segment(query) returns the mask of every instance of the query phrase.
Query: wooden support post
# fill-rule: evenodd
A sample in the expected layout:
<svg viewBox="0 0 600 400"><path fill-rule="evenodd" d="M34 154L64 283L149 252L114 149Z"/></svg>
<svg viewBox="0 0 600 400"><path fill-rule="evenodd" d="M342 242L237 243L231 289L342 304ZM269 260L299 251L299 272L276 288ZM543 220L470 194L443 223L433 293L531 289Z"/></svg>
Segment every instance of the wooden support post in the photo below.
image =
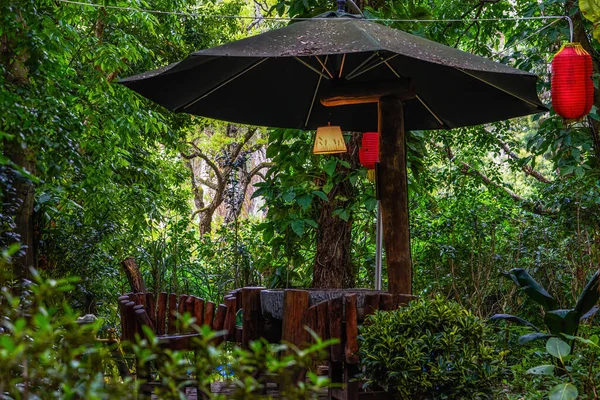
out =
<svg viewBox="0 0 600 400"><path fill-rule="evenodd" d="M177 309L177 295L174 293L170 293L168 297L168 334L173 335L176 331Z"/></svg>
<svg viewBox="0 0 600 400"><path fill-rule="evenodd" d="M205 304L204 315L204 319L203 324L208 325L212 330L213 328L213 320L215 309L215 303L208 300Z"/></svg>
<svg viewBox="0 0 600 400"><path fill-rule="evenodd" d="M307 333L304 328L304 312L308 309L309 301L309 292L305 290L288 289L284 291L283 313L282 334L282 340L298 346L303 346L307 340Z"/></svg>
<svg viewBox="0 0 600 400"><path fill-rule="evenodd" d="M227 308L227 311L225 319L224 328L228 333L226 337L227 341L235 341L236 316L236 298L232 296L225 298L225 304Z"/></svg>
<svg viewBox="0 0 600 400"><path fill-rule="evenodd" d="M154 326L156 326L156 313L155 308L156 304L155 300L154 295L152 292L149 292L145 293L145 302L147 313Z"/></svg>
<svg viewBox="0 0 600 400"><path fill-rule="evenodd" d="M204 300L196 297L194 297L193 312L192 314L196 321L195 324L199 327L203 326L204 316Z"/></svg>
<svg viewBox="0 0 600 400"><path fill-rule="evenodd" d="M379 308L380 297L379 293L370 293L365 295L364 304L364 320L366 320L368 315L374 314Z"/></svg>
<svg viewBox="0 0 600 400"><path fill-rule="evenodd" d="M344 295L345 305L345 323L346 341L344 350L345 356L345 360L347 364L358 364L358 332L357 309L357 295L353 293Z"/></svg>
<svg viewBox="0 0 600 400"><path fill-rule="evenodd" d="M242 348L247 349L250 342L255 340L261 337L263 328L262 323L262 313L260 293L265 287L244 287L241 294L242 300L243 317L242 332Z"/></svg>
<svg viewBox="0 0 600 400"><path fill-rule="evenodd" d="M130 301L128 296L121 296L118 298L119 302L119 310L121 322L121 341L129 340L129 337L127 321L126 304Z"/></svg>
<svg viewBox="0 0 600 400"><path fill-rule="evenodd" d="M380 310L386 311L390 311L394 309L394 295L393 295L389 293L382 293L380 296L380 304L379 306Z"/></svg>
<svg viewBox="0 0 600 400"><path fill-rule="evenodd" d="M133 301L137 304L135 305L144 305L145 307L146 300L145 293L141 292L139 292L135 294L136 299Z"/></svg>
<svg viewBox="0 0 600 400"><path fill-rule="evenodd" d="M225 319L227 311L227 307L223 304L219 304L217 308L214 319L213 324L213 329L216 331L222 331L224 326ZM219 336L214 343L219 344L223 341L224 337L225 336Z"/></svg>
<svg viewBox="0 0 600 400"><path fill-rule="evenodd" d="M412 295L406 294L397 294L395 295L394 296L394 308L398 308L400 307L407 306L410 301L417 299L417 297Z"/></svg>
<svg viewBox="0 0 600 400"><path fill-rule="evenodd" d="M133 341L135 340L135 334L139 332L139 328L135 314L134 308L135 304L133 301L125 302L126 318L127 330L128 336L128 340Z"/></svg>
<svg viewBox="0 0 600 400"><path fill-rule="evenodd" d="M328 327L329 321L329 310L327 301L324 301L314 306L316 309L316 325L314 330L317 335L323 340L329 339L329 331Z"/></svg>
<svg viewBox="0 0 600 400"><path fill-rule="evenodd" d="M359 400L359 382L355 378L359 371L358 366L356 365L349 365L347 364L344 369L344 379L345 395L344 400Z"/></svg>
<svg viewBox="0 0 600 400"><path fill-rule="evenodd" d="M400 97L392 96L382 96L379 101L380 166L378 180L378 187L381 203L383 230L388 276L388 289L391 294L412 294L412 288L411 284L412 278L410 247L410 241L406 160L403 101Z"/></svg>
<svg viewBox="0 0 600 400"><path fill-rule="evenodd" d="M142 337L146 337L147 338L143 330L143 326L145 325L149 327L152 331L154 331L154 327L150 318L145 309L142 306L142 308L135 310L135 313L137 321L140 326L141 334Z"/></svg>
<svg viewBox="0 0 600 400"><path fill-rule="evenodd" d="M329 334L330 338L338 339L338 343L330 346L330 350L332 363L341 363L344 359L344 353L342 340L343 336L342 332L343 310L343 297L339 297L328 301L329 323Z"/></svg>
<svg viewBox="0 0 600 400"><path fill-rule="evenodd" d="M317 314L316 307L317 306L313 305L306 310L304 314L304 325L308 328L314 331L316 331L317 321ZM314 342L311 338L310 343Z"/></svg>
<svg viewBox="0 0 600 400"><path fill-rule="evenodd" d="M166 332L165 328L167 311L167 300L168 296L166 292L161 292L158 297L157 305L156 318L156 329L157 335L164 335Z"/></svg>
<svg viewBox="0 0 600 400"><path fill-rule="evenodd" d="M140 272L139 267L135 261L133 257L129 257L121 262L123 269L128 279L131 289L137 292L145 292L146 290L143 278Z"/></svg>

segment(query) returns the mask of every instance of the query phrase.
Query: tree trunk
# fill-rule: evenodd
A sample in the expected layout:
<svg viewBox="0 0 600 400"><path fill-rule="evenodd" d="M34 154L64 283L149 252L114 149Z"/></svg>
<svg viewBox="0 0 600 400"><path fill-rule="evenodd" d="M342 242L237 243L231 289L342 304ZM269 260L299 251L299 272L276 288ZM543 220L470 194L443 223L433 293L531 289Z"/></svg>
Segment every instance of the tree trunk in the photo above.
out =
<svg viewBox="0 0 600 400"><path fill-rule="evenodd" d="M346 288L353 287L355 283L355 273L350 258L352 226L353 222L351 215L347 222L332 213L335 209L346 206L338 197L352 199L356 197L355 190L348 181L344 180L333 187L328 196L330 202L323 203L318 220L316 255L313 270L313 288ZM339 158L352 164L350 170L338 165L337 175L347 173L358 167L358 151L361 135L353 134L347 146L348 152L339 156Z"/></svg>
<svg viewBox="0 0 600 400"><path fill-rule="evenodd" d="M35 194L33 182L18 169L23 170L32 175L36 172L35 157L32 150L23 142L19 139L23 132L9 132L13 136L13 140L5 139L3 143L3 155L9 159L11 163L4 168L6 181L0 192L2 203L2 213L6 214L12 221L12 231L4 234L2 240L8 245L15 243L21 243L21 249L12 259L12 279L20 283L29 276L29 268L36 266L34 223L34 206ZM11 91L29 85L29 71L26 65L29 55L27 48L15 48L15 42L5 34L0 37L0 63L2 63L6 81ZM19 32L21 36L27 32ZM20 15L16 15L18 19L21 19ZM22 28L26 28L25 23Z"/></svg>

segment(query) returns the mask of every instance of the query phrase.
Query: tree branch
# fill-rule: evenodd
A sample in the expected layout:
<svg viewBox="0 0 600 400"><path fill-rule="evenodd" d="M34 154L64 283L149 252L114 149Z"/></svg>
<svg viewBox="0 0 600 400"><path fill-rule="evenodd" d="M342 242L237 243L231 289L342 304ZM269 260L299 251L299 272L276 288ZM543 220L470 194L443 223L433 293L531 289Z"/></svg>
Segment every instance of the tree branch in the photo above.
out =
<svg viewBox="0 0 600 400"><path fill-rule="evenodd" d="M196 144L192 142L187 142L191 145L196 149L196 153L193 153L189 155L182 153L180 154L186 159L192 159L198 157L202 158L207 164L214 172L217 179L217 187L224 187L224 182L222 174L218 166L204 154L200 148Z"/></svg>
<svg viewBox="0 0 600 400"><path fill-rule="evenodd" d="M483 173L465 162L456 160L454 154L449 146L445 147L445 148L433 141L430 141L431 145L438 150L459 167L460 172L466 175L480 178L485 185L493 187L503 192L514 200L520 203L524 209L538 215L549 215L556 214L557 210L547 209L531 200L522 197L511 190L493 181Z"/></svg>
<svg viewBox="0 0 600 400"><path fill-rule="evenodd" d="M234 151L232 152L231 161L236 160L239 155L240 154L242 149L246 144L252 137L256 132L258 128L248 128L248 129L241 143L237 143L237 146L234 147Z"/></svg>
<svg viewBox="0 0 600 400"><path fill-rule="evenodd" d="M275 165L275 163L269 162L263 162L259 164L250 171L248 175L250 180L254 175L260 174L259 173L260 169L269 168Z"/></svg>
<svg viewBox="0 0 600 400"><path fill-rule="evenodd" d="M518 156L518 155L511 151L511 150L507 143L504 142L500 139L497 140L507 155L512 159L522 164L521 169L528 175L533 177L539 181L548 184L552 182L545 177L539 172L532 168L530 165L522 163L522 161Z"/></svg>
<svg viewBox="0 0 600 400"><path fill-rule="evenodd" d="M218 190L218 185L213 182L197 177L196 180L198 182L214 190Z"/></svg>

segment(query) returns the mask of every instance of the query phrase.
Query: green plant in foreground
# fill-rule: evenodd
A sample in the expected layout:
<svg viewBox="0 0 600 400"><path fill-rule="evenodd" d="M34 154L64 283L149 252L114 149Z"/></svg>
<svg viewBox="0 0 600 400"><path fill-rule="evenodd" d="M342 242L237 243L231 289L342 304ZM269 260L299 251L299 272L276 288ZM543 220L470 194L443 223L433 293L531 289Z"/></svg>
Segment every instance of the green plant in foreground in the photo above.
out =
<svg viewBox="0 0 600 400"><path fill-rule="evenodd" d="M598 335L591 335L589 339L567 335L562 335L567 339L583 343L590 354L585 357L580 354L576 354L572 353L572 346L560 339L555 337L550 338L546 344L546 351L556 360L556 364L550 364L540 365L529 369L527 372L534 375L546 375L555 377L562 382L555 385L548 391L548 396L550 400L574 400L580 396L580 392L577 386L580 386L588 396L587 398L598 398L597 382L600 377L598 371L598 360L600 357L600 339Z"/></svg>
<svg viewBox="0 0 600 400"><path fill-rule="evenodd" d="M503 353L497 353L493 345L491 333L482 321L456 303L438 297L434 299L423 299L410 303L409 307L387 312L378 311L367 318L359 336L361 364L365 371L363 378L368 386L380 387L400 399L468 399L493 398L493 394L501 379L503 363Z"/></svg>
<svg viewBox="0 0 600 400"><path fill-rule="evenodd" d="M77 324L77 316L64 300L65 294L72 290L74 279L58 280L44 280L33 270L34 282L29 283L20 298L13 297L4 287L0 303L0 399L136 399L139 385L151 379L156 385L155 394L162 399L183 399L182 386L193 381L206 398L267 399L271 397L261 394L267 382L278 382L281 396L287 399L318 399L318 390L330 384L328 378L317 376L313 371L315 355L333 343L315 338L315 344L303 350L287 345L276 346L263 341L251 342L249 349L234 348L230 353L223 344L216 345L214 339L217 334L205 326L199 331L203 334L195 339L195 353L172 351L161 347L158 340L150 330L146 330L146 337L126 346L135 356L136 381L117 368L117 360L112 357L120 344L110 346L96 341L101 321L89 324ZM210 385L224 369L234 391L227 396L210 392ZM305 370L308 380L299 379Z"/></svg>
<svg viewBox="0 0 600 400"><path fill-rule="evenodd" d="M534 279L523 268L517 268L512 270L506 275L510 278L534 301L542 306L544 310L544 322L548 329L549 333L540 332L540 329L530 322L522 318L508 314L496 314L489 319L494 320L505 320L528 326L535 330L536 332L524 335L519 338L519 343L523 344L536 339L544 339L560 335L576 335L579 327L580 321L588 318L594 315L598 310L597 304L600 297L598 286L600 271L596 272L589 281L579 297L575 307L571 309L559 309L557 301Z"/></svg>

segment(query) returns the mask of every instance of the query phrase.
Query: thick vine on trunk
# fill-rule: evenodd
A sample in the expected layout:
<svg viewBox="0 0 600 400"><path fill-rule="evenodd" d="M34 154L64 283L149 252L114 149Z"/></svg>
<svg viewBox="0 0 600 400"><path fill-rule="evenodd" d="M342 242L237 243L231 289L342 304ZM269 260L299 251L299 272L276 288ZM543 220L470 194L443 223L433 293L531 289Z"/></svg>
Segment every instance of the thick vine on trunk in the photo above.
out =
<svg viewBox="0 0 600 400"><path fill-rule="evenodd" d="M350 258L352 225L353 221L351 215L347 222L332 213L336 209L347 205L337 198L355 199L357 193L348 180L344 180L333 187L328 196L330 202L323 203L318 220L318 225L316 254L313 269L313 288L346 288L353 287L355 282L355 272ZM339 158L350 163L350 169L338 166L337 174L347 173L359 167L358 156L358 144L361 138L360 134L353 134L351 139L347 146L349 152L339 155Z"/></svg>

